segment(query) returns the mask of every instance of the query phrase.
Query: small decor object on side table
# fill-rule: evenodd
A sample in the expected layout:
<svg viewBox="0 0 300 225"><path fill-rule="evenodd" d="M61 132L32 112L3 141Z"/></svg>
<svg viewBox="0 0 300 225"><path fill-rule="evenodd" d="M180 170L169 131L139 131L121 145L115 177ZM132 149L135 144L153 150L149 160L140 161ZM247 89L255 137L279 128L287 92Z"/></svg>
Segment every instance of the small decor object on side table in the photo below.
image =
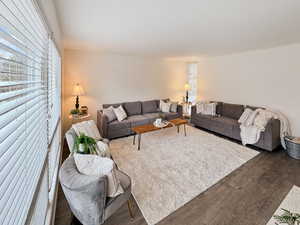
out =
<svg viewBox="0 0 300 225"><path fill-rule="evenodd" d="M288 210L284 209L280 209L283 211L283 214L279 216L280 215L274 215L274 218L277 222L274 224L277 225L281 224L288 225L300 225L300 214L298 213L293 213Z"/></svg>
<svg viewBox="0 0 300 225"><path fill-rule="evenodd" d="M90 114L86 113L81 113L83 112L78 109L72 109L70 112L69 119L73 120L72 121L72 124L76 119L76 122L86 119L88 119L90 116Z"/></svg>

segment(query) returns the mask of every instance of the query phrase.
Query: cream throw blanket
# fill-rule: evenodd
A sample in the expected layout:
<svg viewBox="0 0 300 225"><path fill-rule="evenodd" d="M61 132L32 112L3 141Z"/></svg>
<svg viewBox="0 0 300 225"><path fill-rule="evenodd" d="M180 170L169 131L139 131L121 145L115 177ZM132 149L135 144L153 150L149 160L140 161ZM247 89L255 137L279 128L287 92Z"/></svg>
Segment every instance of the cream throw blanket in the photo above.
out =
<svg viewBox="0 0 300 225"><path fill-rule="evenodd" d="M260 134L265 131L265 128L270 119L279 119L280 121L280 130L281 142L282 146L286 149L285 141L284 140L284 136L289 135L291 134L291 130L289 121L288 120L281 112L269 109L263 110L265 109L258 109L254 111L253 110L250 114L248 111L248 118L244 119L240 126L241 130L241 133L240 133L243 145L250 144L254 144L258 142L260 138Z"/></svg>

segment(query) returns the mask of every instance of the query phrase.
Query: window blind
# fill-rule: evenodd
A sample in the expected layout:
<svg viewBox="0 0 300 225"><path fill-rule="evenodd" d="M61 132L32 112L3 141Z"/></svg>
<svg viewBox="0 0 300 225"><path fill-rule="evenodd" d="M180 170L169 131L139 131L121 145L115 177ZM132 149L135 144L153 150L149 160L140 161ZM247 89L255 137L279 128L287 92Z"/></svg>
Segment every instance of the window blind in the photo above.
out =
<svg viewBox="0 0 300 225"><path fill-rule="evenodd" d="M47 155L48 143L47 120L48 113L47 96L47 69L48 47L48 33L42 20L39 15L33 0L0 0L0 224L5 225L23 225L26 220L28 212L32 202Z"/></svg>
<svg viewBox="0 0 300 225"><path fill-rule="evenodd" d="M61 84L61 59L57 49L54 42L50 38L49 42L48 57L48 99L49 127L49 142L51 142L54 137L54 133L59 121L61 112L61 88L60 90Z"/></svg>

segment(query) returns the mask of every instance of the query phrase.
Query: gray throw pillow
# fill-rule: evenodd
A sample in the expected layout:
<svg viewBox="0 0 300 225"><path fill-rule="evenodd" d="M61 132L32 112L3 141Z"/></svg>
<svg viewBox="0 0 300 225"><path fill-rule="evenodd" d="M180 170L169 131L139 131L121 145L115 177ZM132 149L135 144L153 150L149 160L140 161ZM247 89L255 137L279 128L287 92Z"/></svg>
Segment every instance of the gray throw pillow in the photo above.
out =
<svg viewBox="0 0 300 225"><path fill-rule="evenodd" d="M171 101L170 112L177 112L177 110L178 102L172 102Z"/></svg>
<svg viewBox="0 0 300 225"><path fill-rule="evenodd" d="M111 106L108 108L103 109L103 114L107 116L108 118L108 122L111 122L117 119L117 117L114 111L112 106Z"/></svg>

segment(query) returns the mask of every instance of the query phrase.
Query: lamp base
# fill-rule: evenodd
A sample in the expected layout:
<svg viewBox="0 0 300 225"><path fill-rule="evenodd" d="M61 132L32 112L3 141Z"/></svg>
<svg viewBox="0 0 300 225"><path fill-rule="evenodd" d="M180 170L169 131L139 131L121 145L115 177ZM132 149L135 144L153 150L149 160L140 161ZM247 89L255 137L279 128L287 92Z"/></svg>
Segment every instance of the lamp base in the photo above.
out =
<svg viewBox="0 0 300 225"><path fill-rule="evenodd" d="M79 108L79 96L76 97L76 102L75 107L77 111Z"/></svg>
<svg viewBox="0 0 300 225"><path fill-rule="evenodd" d="M189 101L189 98L188 91L186 91L186 103L190 102Z"/></svg>

